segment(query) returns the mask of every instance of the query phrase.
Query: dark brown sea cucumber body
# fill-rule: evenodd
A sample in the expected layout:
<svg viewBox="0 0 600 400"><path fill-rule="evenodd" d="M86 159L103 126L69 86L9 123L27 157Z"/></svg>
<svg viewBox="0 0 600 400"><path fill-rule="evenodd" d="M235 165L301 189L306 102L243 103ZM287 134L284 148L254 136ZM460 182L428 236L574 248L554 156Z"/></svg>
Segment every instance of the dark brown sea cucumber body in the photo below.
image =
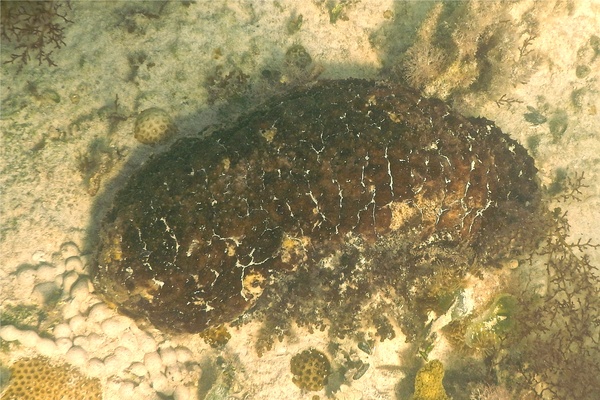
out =
<svg viewBox="0 0 600 400"><path fill-rule="evenodd" d="M481 259L497 257L509 239L490 239L520 229L522 217L534 213L540 204L535 165L523 147L500 131L492 122L481 118L464 118L439 100L422 98L417 92L398 85L361 80L322 81L278 98L238 121L235 126L202 139L182 138L168 151L148 161L116 196L114 206L104 221L97 260L96 286L106 298L127 313L148 318L155 326L177 331L197 332L234 319L253 305L273 276L287 270L290 275L299 264L315 264L338 249L351 237L357 237L368 245L390 236L412 232L416 247L443 241L446 246L469 246Z"/></svg>

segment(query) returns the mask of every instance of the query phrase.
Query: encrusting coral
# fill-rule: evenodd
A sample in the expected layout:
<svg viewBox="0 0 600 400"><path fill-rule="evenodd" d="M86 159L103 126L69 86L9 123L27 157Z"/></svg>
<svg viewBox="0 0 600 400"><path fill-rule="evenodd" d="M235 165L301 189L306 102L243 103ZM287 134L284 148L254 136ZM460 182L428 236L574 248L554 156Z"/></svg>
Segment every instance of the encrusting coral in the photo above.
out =
<svg viewBox="0 0 600 400"><path fill-rule="evenodd" d="M33 358L24 358L17 361L9 368L11 374L8 385L0 397L5 400L102 400L102 395L100 380L93 378L87 378L74 368L67 364L53 362L49 359L44 357L37 357Z"/></svg>

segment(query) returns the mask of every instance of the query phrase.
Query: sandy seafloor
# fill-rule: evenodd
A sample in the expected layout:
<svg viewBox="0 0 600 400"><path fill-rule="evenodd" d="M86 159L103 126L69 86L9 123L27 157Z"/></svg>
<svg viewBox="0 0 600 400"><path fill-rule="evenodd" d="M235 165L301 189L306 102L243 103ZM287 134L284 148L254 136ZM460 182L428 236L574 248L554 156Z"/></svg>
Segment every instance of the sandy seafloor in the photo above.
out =
<svg viewBox="0 0 600 400"><path fill-rule="evenodd" d="M51 312L52 325L44 339L20 331L1 355L4 378L7 365L20 357L41 354L71 363L102 382L105 399L195 399L204 361L222 356L233 372L233 383L212 390L210 399L310 399L325 392L305 393L293 384L289 366L291 356L308 347L327 348L328 339L324 333L302 333L285 340L259 358L253 347L256 325L231 330L232 338L223 349L213 350L196 335L169 336L149 327L137 327L133 321L116 315L97 298L86 274L94 244L88 241L88 233L94 230L123 179L153 153L165 150L169 144L153 147L138 143L132 133L136 114L149 107L159 107L170 113L179 130L178 137L196 134L212 124L227 124L254 101L271 93L256 80L263 70L282 70L286 49L300 43L312 57L312 67L302 78L281 76L280 81L354 77L379 79L400 60L433 3L382 1L268 1L202 0L194 2L73 1L65 31L65 46L52 52L55 68L31 62L18 73L13 64L2 64L1 104L0 299L3 309L18 304L39 305L59 291L60 299ZM516 19L526 13L538 20L539 33L530 45L540 58L535 70L524 82L504 86L499 94L518 101L509 106L499 106L492 97L477 93L463 96L456 104L464 114L485 116L533 152L543 185L550 186L559 172L586 174L580 199L558 204L568 212L572 239L600 241L600 56L588 48L591 35L600 35L600 2L591 0L553 1L514 1L512 12ZM348 381L332 399L397 399L397 386L404 376L399 351L405 341L399 337L376 345L372 355L359 354L371 367L361 379ZM253 84L236 99L211 99L205 83L218 66L227 70L239 69ZM565 114L569 123L559 137L553 136L548 123L534 124L524 118L529 106L546 115ZM298 32L288 32L288 21L299 14L304 18ZM577 77L576 68L583 63L590 68L586 76ZM600 251L589 250L592 263L600 266ZM442 344L430 355L444 360ZM5 61L12 50L3 45L2 56ZM331 13L341 10L341 16L332 24ZM88 170L80 168L87 157Z"/></svg>

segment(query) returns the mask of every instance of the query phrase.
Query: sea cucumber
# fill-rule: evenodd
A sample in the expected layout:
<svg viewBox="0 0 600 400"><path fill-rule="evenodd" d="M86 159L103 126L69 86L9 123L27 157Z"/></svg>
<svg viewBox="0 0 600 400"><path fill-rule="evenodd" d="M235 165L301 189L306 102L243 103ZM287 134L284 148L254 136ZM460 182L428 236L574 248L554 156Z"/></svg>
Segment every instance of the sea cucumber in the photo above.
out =
<svg viewBox="0 0 600 400"><path fill-rule="evenodd" d="M273 99L227 128L204 138L184 138L140 168L116 195L113 207L103 220L95 266L95 287L124 313L149 319L156 327L176 331L197 332L235 319L249 309L278 276L294 274L300 266L311 268L356 238L366 246L374 246L392 236L407 238L407 249L420 249L437 245L455 249L466 248L480 260L509 256L516 237L523 232L523 221L535 213L541 203L534 162L525 149L485 118L465 118L440 100L421 97L418 92L394 83L352 79L344 80L324 80Z"/></svg>

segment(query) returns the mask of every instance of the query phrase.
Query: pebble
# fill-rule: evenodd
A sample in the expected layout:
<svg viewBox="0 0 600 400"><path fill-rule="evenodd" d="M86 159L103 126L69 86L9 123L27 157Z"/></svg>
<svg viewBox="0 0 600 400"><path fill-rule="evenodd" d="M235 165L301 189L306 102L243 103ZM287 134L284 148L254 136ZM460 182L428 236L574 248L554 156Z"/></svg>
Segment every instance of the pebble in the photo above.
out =
<svg viewBox="0 0 600 400"><path fill-rule="evenodd" d="M117 373L121 368L122 364L118 358L114 355L109 355L104 359L105 373L109 375L113 375Z"/></svg>
<svg viewBox="0 0 600 400"><path fill-rule="evenodd" d="M116 315L103 321L101 325L102 332L109 338L116 338L122 334L125 330L131 326L131 322L128 318L121 316Z"/></svg>
<svg viewBox="0 0 600 400"><path fill-rule="evenodd" d="M91 321L100 323L115 315L114 311L109 308L105 303L100 302L92 306L89 311L88 318Z"/></svg>
<svg viewBox="0 0 600 400"><path fill-rule="evenodd" d="M60 290L54 282L44 282L36 285L35 286L31 294L32 300L38 304L42 305L46 304L54 299L60 294Z"/></svg>
<svg viewBox="0 0 600 400"><path fill-rule="evenodd" d="M53 256L53 264L52 266L54 270L55 276L59 276L65 273L65 266L63 260L61 259L57 256Z"/></svg>
<svg viewBox="0 0 600 400"><path fill-rule="evenodd" d="M131 360L132 356L133 356L132 351L127 348L122 346L118 346L118 347L114 349L113 353L116 358L121 362L125 362L129 360Z"/></svg>
<svg viewBox="0 0 600 400"><path fill-rule="evenodd" d="M120 399L124 398L119 395L119 391L121 386L123 382L116 377L110 377L103 386L103 398L116 399ZM138 399L143 399L139 396L135 395L131 398ZM158 400L157 398L152 400Z"/></svg>
<svg viewBox="0 0 600 400"><path fill-rule="evenodd" d="M355 390L346 385L341 385L341 386L340 390L336 393L336 399L343 400L362 400L363 398L361 391Z"/></svg>
<svg viewBox="0 0 600 400"><path fill-rule="evenodd" d="M66 352L65 358L68 362L76 366L81 367L87 364L88 359L88 355L86 351L82 347L78 346L73 346Z"/></svg>
<svg viewBox="0 0 600 400"><path fill-rule="evenodd" d="M126 381L121 383L121 385L118 392L121 399L128 399L135 398L135 386L133 382Z"/></svg>
<svg viewBox="0 0 600 400"><path fill-rule="evenodd" d="M21 335L21 331L14 326L12 325L6 325L1 327L0 328L0 338L3 340L8 342L18 340L19 336Z"/></svg>
<svg viewBox="0 0 600 400"><path fill-rule="evenodd" d="M54 281L55 285L60 288L63 288L64 281L63 272L60 272L55 276Z"/></svg>
<svg viewBox="0 0 600 400"><path fill-rule="evenodd" d="M80 251L78 247L75 243L71 242L66 242L66 243L61 244L60 251L64 259L71 257L71 256L75 256L80 254Z"/></svg>
<svg viewBox="0 0 600 400"><path fill-rule="evenodd" d="M165 375L160 374L153 377L152 382L152 386L154 390L162 394L167 396L171 396L174 392L174 388L170 384L168 380Z"/></svg>
<svg viewBox="0 0 600 400"><path fill-rule="evenodd" d="M138 345L136 337L131 331L127 331L123 333L119 340L119 343L123 346L133 351L137 351L138 349Z"/></svg>
<svg viewBox="0 0 600 400"><path fill-rule="evenodd" d="M82 255L80 256L80 260L83 265L81 273L83 274L90 275L90 265L92 264L91 259L91 255L87 254L89 255Z"/></svg>
<svg viewBox="0 0 600 400"><path fill-rule="evenodd" d="M32 260L39 263L39 262L43 262L46 260L46 256L45 252L41 250L36 250L32 255Z"/></svg>
<svg viewBox="0 0 600 400"><path fill-rule="evenodd" d="M86 318L79 314L74 316L69 320L69 325L72 332L76 335L80 335L84 333L85 332L86 324Z"/></svg>
<svg viewBox="0 0 600 400"><path fill-rule="evenodd" d="M168 366L165 373L166 376L170 381L175 383L179 382L183 379L183 375L180 369L176 366Z"/></svg>
<svg viewBox="0 0 600 400"><path fill-rule="evenodd" d="M72 286L70 292L70 296L75 299L81 301L88 297L91 291L91 283L88 277L80 276L77 280Z"/></svg>
<svg viewBox="0 0 600 400"><path fill-rule="evenodd" d="M73 339L73 343L75 346L79 346L83 348L88 348L89 346L89 340L87 336L83 335L82 336L78 336Z"/></svg>
<svg viewBox="0 0 600 400"><path fill-rule="evenodd" d="M174 391L173 396L174 400L190 400L192 399L191 395L190 390L188 387L181 385L182 386L177 386Z"/></svg>
<svg viewBox="0 0 600 400"><path fill-rule="evenodd" d="M21 333L18 338L19 341L23 346L32 348L35 347L39 339L40 339L39 336L35 331L31 330L23 330L25 331L21 331Z"/></svg>
<svg viewBox="0 0 600 400"><path fill-rule="evenodd" d="M145 376L148 372L148 371L146 367L143 363L139 362L135 362L130 365L129 369L131 373L139 377L141 377Z"/></svg>
<svg viewBox="0 0 600 400"><path fill-rule="evenodd" d="M92 332L87 336L89 349L94 352L104 347L105 345L105 338L98 334L94 332Z"/></svg>
<svg viewBox="0 0 600 400"><path fill-rule="evenodd" d="M97 303L97 299L93 296L91 295L87 297L82 301L75 300L79 305L79 311L81 315L87 315L91 306Z"/></svg>
<svg viewBox="0 0 600 400"><path fill-rule="evenodd" d="M67 271L63 276L63 290L66 292L70 292L71 289L74 283L78 280L79 276L80 275L73 271Z"/></svg>
<svg viewBox="0 0 600 400"><path fill-rule="evenodd" d="M80 257L76 256L71 256L65 260L65 270L70 271L74 271L79 274L83 274L84 272L84 265Z"/></svg>
<svg viewBox="0 0 600 400"><path fill-rule="evenodd" d="M42 264L37 268L36 273L37 280L40 282L53 282L57 274L57 271L55 267L51 265L47 264Z"/></svg>
<svg viewBox="0 0 600 400"><path fill-rule="evenodd" d="M142 381L137 387L136 389L137 399L154 399L158 397L155 392L151 387L149 383L145 381Z"/></svg>
<svg viewBox="0 0 600 400"><path fill-rule="evenodd" d="M175 349L177 360L179 363L184 364L192 360L193 356L192 352L188 348L181 346Z"/></svg>
<svg viewBox="0 0 600 400"><path fill-rule="evenodd" d="M105 370L105 366L103 361L98 358L93 357L89 360L87 364L86 373L93 377L97 377L101 376L104 372Z"/></svg>
<svg viewBox="0 0 600 400"><path fill-rule="evenodd" d="M51 356L55 355L58 351L58 347L54 341L48 338L39 338L39 339L36 344L35 349L36 347L37 352L44 356Z"/></svg>
<svg viewBox="0 0 600 400"><path fill-rule="evenodd" d="M149 334L145 332L141 331L137 338L138 343L139 347L144 353L148 353L156 351L157 347L157 344L154 338Z"/></svg>
<svg viewBox="0 0 600 400"><path fill-rule="evenodd" d="M165 366L170 366L176 364L177 360L177 356L175 350L171 347L166 347L159 350L159 351L162 361Z"/></svg>
<svg viewBox="0 0 600 400"><path fill-rule="evenodd" d="M17 273L17 283L20 287L24 288L29 287L33 287L36 277L36 273L33 269L27 268L25 268Z"/></svg>
<svg viewBox="0 0 600 400"><path fill-rule="evenodd" d="M144 363L147 369L151 375L157 375L162 372L163 368L162 360L158 352L149 352L144 357Z"/></svg>
<svg viewBox="0 0 600 400"><path fill-rule="evenodd" d="M65 323L61 323L57 325L56 325L53 330L53 334L55 338L70 338L72 334L71 328L70 328L69 324Z"/></svg>
<svg viewBox="0 0 600 400"><path fill-rule="evenodd" d="M58 338L55 342L57 346L57 352L60 354L66 354L69 349L73 346L73 342L68 338Z"/></svg>
<svg viewBox="0 0 600 400"><path fill-rule="evenodd" d="M63 308L63 319L65 320L69 320L81 314L79 310L79 306L81 305L78 301L74 301L71 299L72 300L68 300Z"/></svg>

